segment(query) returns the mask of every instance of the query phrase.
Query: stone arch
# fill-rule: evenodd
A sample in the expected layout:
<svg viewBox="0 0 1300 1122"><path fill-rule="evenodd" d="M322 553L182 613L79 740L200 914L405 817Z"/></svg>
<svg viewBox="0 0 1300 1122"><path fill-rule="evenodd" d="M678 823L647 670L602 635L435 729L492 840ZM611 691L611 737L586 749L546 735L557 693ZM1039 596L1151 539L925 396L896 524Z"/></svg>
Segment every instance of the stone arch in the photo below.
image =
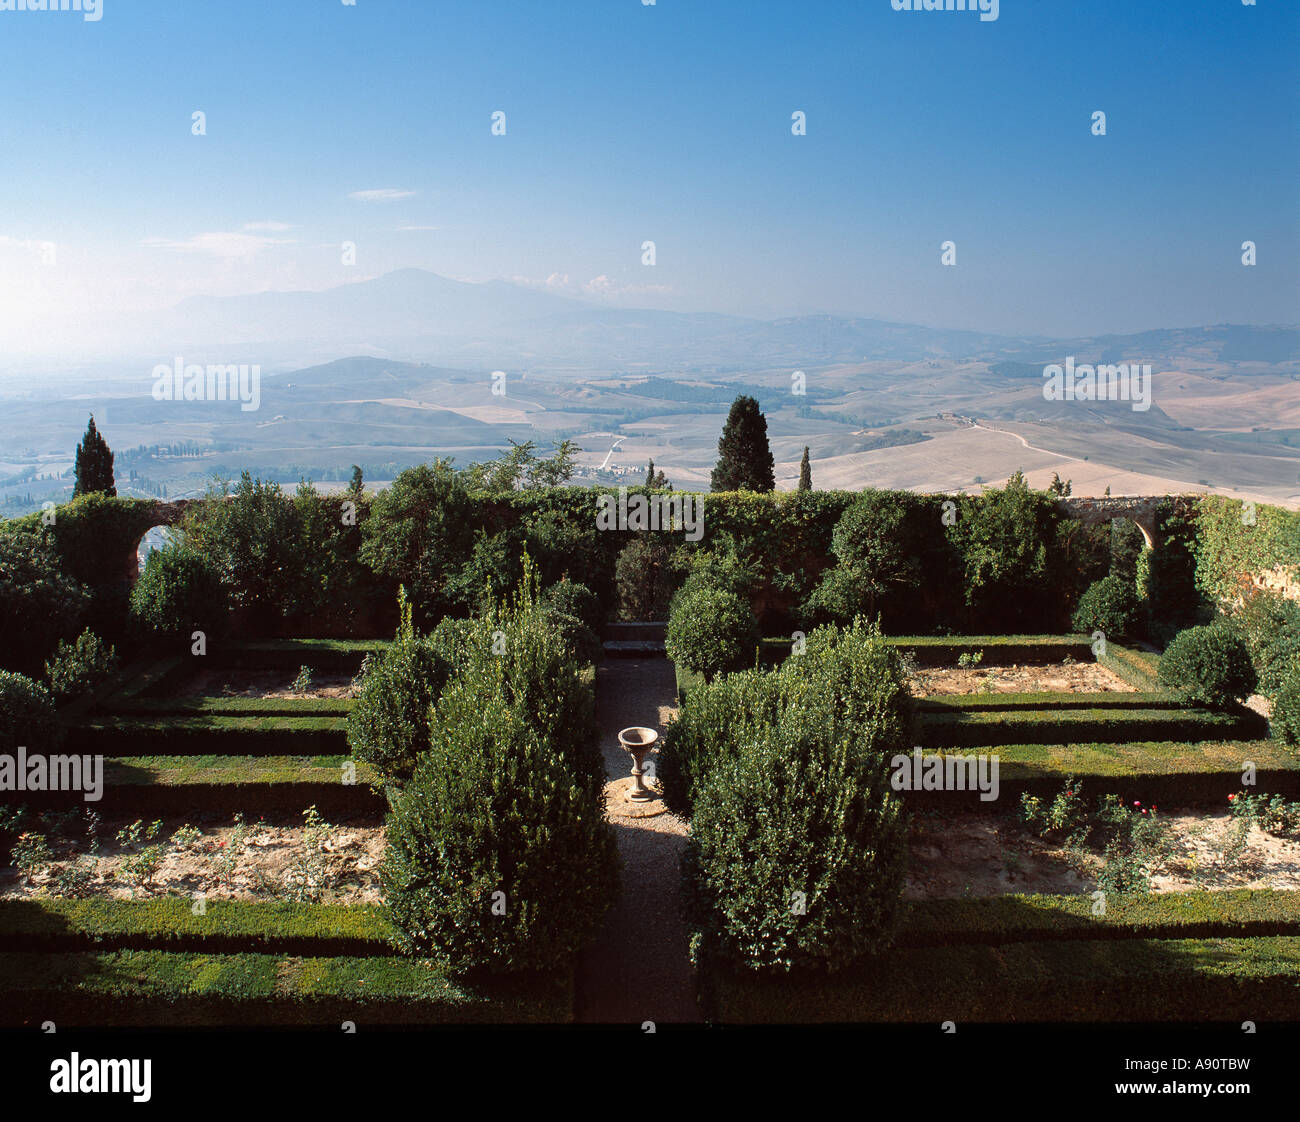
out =
<svg viewBox="0 0 1300 1122"><path fill-rule="evenodd" d="M139 509L137 525L139 531L131 535L129 552L119 560L119 571L132 587L139 576L139 550L144 539L152 530L162 527L172 527L179 524L192 500L177 500L172 502L162 501L152 501Z"/></svg>
<svg viewBox="0 0 1300 1122"><path fill-rule="evenodd" d="M1088 524L1108 523L1117 518L1128 519L1138 526L1144 540L1144 550L1149 551L1158 545L1158 533L1156 521L1159 507L1164 500L1161 496L1144 496L1140 497L1062 498L1057 500L1057 506L1066 516Z"/></svg>

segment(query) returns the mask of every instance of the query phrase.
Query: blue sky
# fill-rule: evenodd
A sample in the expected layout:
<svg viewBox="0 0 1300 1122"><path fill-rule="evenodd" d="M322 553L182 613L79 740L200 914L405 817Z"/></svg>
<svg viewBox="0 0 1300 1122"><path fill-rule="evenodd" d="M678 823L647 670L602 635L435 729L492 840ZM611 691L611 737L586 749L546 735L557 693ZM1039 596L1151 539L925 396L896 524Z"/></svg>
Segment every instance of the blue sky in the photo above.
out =
<svg viewBox="0 0 1300 1122"><path fill-rule="evenodd" d="M0 341L20 346L52 322L70 339L98 316L169 305L189 295L327 287L413 265L471 281L503 277L616 304L765 315L826 311L1010 333L1081 334L1212 323L1300 322L1300 5L1291 0L1002 0L996 22L963 12L893 12L890 0L783 3L746 0L531 0L509 2L106 0L98 23L74 13L0 12L0 168L7 188L0 218ZM1258 266L1242 268L1240 244L1257 242ZM957 243L956 268L940 265L940 242ZM1091 135L1092 111L1107 112L1107 136ZM207 113L207 136L191 135L192 111ZM791 136L793 111L807 113L807 136ZM491 113L506 112L507 135L491 136ZM356 242L356 266L340 263L341 242ZM641 243L655 240L657 264L641 265Z"/></svg>

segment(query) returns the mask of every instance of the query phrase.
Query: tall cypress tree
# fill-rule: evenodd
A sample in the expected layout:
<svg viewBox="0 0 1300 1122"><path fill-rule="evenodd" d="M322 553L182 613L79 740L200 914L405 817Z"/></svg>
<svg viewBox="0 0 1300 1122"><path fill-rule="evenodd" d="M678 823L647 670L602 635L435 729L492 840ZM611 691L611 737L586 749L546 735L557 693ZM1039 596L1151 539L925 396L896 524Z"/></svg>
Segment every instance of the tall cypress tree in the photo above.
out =
<svg viewBox="0 0 1300 1122"><path fill-rule="evenodd" d="M97 492L116 497L116 490L114 480L114 455L98 430L91 414L86 432L76 451L74 497Z"/></svg>
<svg viewBox="0 0 1300 1122"><path fill-rule="evenodd" d="M812 490L811 471L809 453L809 447L805 445L800 465L800 469L799 480L797 489L800 491L808 491Z"/></svg>
<svg viewBox="0 0 1300 1122"><path fill-rule="evenodd" d="M774 462L768 440L766 419L759 409L757 399L741 394L733 402L718 445L718 460L711 477L711 488L714 492L740 490L771 492L775 487Z"/></svg>

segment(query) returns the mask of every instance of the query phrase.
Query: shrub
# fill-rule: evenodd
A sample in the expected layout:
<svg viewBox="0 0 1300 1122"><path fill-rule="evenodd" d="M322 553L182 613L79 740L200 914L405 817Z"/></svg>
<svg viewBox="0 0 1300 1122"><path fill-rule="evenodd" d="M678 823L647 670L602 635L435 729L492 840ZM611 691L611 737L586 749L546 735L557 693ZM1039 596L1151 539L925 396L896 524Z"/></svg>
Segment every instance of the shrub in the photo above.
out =
<svg viewBox="0 0 1300 1122"><path fill-rule="evenodd" d="M104 642L87 628L72 645L61 640L54 658L45 665L52 692L59 700L80 696L97 687L113 673L118 661L114 648Z"/></svg>
<svg viewBox="0 0 1300 1122"><path fill-rule="evenodd" d="M676 718L668 727L660 743L656 772L661 781L665 803L674 812L689 819L693 810L695 791L715 760L736 742L774 721L779 708L776 676L758 669L722 676L690 691Z"/></svg>
<svg viewBox="0 0 1300 1122"><path fill-rule="evenodd" d="M748 602L739 595L716 586L698 585L683 589L674 599L667 628L666 649L671 660L711 678L722 672L738 669L752 659L759 640L757 622Z"/></svg>
<svg viewBox="0 0 1300 1122"><path fill-rule="evenodd" d="M130 614L137 629L171 641L187 641L195 630L203 631L209 638L225 631L229 608L229 599L218 569L208 558L188 546L171 546L150 552L144 570L131 593Z"/></svg>
<svg viewBox="0 0 1300 1122"><path fill-rule="evenodd" d="M543 594L542 598L545 605L557 613L572 616L594 631L600 628L603 614L598 598L586 585L565 578L549 586Z"/></svg>
<svg viewBox="0 0 1300 1122"><path fill-rule="evenodd" d="M91 595L84 586L63 573L51 539L43 534L0 531L0 631L7 639L0 647L0 667L26 673L37 674L59 640L76 635L90 605Z"/></svg>
<svg viewBox="0 0 1300 1122"><path fill-rule="evenodd" d="M0 670L0 752L12 753L20 746L26 747L29 753L46 753L57 747L61 739L53 697L45 687L22 675Z"/></svg>
<svg viewBox="0 0 1300 1122"><path fill-rule="evenodd" d="M1139 616L1139 601L1131 583L1119 576L1111 575L1093 583L1083 594L1072 620L1072 626L1075 632L1086 634L1101 631L1108 637L1121 638L1135 633Z"/></svg>
<svg viewBox="0 0 1300 1122"><path fill-rule="evenodd" d="M1259 691L1270 698L1278 688L1287 670L1300 656L1300 604L1273 591L1259 590L1244 598L1240 606L1227 621L1242 638L1250 652L1259 680Z"/></svg>
<svg viewBox="0 0 1300 1122"><path fill-rule="evenodd" d="M1245 699L1256 688L1257 680L1246 644L1230 629L1220 624L1194 627L1180 632L1168 646L1159 662L1159 682L1182 700L1222 709Z"/></svg>
<svg viewBox="0 0 1300 1122"><path fill-rule="evenodd" d="M1284 743L1291 745L1300 744L1300 658L1281 676L1280 683L1272 699L1271 722L1273 735Z"/></svg>
<svg viewBox="0 0 1300 1122"><path fill-rule="evenodd" d="M716 762L699 789L686 863L689 906L698 929L696 951L706 959L715 955L753 969L840 968L888 946L899 907L904 876L907 828L899 798L889 788L885 757L870 733L829 735L829 726L815 709L787 708L776 725L742 742L735 753Z"/></svg>
<svg viewBox="0 0 1300 1122"><path fill-rule="evenodd" d="M579 776L549 728L537 726L522 706L508 701L502 666L493 677L461 674L442 695L427 752L420 757L409 785L396 796L388 826L388 848L380 878L400 944L409 951L436 958L453 969L544 970L565 966L598 926L616 891L618 855L599 789Z"/></svg>
<svg viewBox="0 0 1300 1122"><path fill-rule="evenodd" d="M651 538L638 536L624 546L616 558L615 573L620 615L625 620L655 620L665 618L674 583L672 550L660 541Z"/></svg>
<svg viewBox="0 0 1300 1122"><path fill-rule="evenodd" d="M354 758L372 765L387 783L401 784L410 778L420 753L428 746L432 708L451 671L442 643L452 640L455 632L443 630L439 639L417 635L412 622L412 610L404 595L400 599L401 624L393 644L378 654L367 655L359 695L348 719L348 741Z"/></svg>

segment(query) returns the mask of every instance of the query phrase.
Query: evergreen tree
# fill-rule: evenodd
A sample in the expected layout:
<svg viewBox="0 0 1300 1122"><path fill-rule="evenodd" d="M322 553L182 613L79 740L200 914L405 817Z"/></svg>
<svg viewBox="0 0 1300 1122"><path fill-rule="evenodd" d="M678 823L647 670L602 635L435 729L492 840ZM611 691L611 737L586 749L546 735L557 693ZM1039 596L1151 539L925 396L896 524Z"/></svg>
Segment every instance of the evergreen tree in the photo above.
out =
<svg viewBox="0 0 1300 1122"><path fill-rule="evenodd" d="M669 486L665 474L661 471L656 471L652 457L648 464L648 469L645 484L646 488L656 488L663 489Z"/></svg>
<svg viewBox="0 0 1300 1122"><path fill-rule="evenodd" d="M766 421L755 398L741 394L733 402L718 445L719 458L711 476L711 488L714 492L741 490L769 492L775 489L774 460L769 446Z"/></svg>
<svg viewBox="0 0 1300 1122"><path fill-rule="evenodd" d="M809 454L809 447L805 445L800 465L800 470L798 486L798 491L809 491L812 489L810 461Z"/></svg>
<svg viewBox="0 0 1300 1122"><path fill-rule="evenodd" d="M360 495L363 489L364 481L362 470L360 466L354 464L352 467L352 473L349 491L354 495Z"/></svg>
<svg viewBox="0 0 1300 1122"><path fill-rule="evenodd" d="M1062 497L1071 495L1072 487L1072 481L1068 480L1062 481L1058 473L1054 472L1053 479L1048 488L1048 492L1054 495Z"/></svg>
<svg viewBox="0 0 1300 1122"><path fill-rule="evenodd" d="M97 492L101 492L111 497L116 497L113 463L114 455L95 425L92 414L85 435L76 449L74 497Z"/></svg>

